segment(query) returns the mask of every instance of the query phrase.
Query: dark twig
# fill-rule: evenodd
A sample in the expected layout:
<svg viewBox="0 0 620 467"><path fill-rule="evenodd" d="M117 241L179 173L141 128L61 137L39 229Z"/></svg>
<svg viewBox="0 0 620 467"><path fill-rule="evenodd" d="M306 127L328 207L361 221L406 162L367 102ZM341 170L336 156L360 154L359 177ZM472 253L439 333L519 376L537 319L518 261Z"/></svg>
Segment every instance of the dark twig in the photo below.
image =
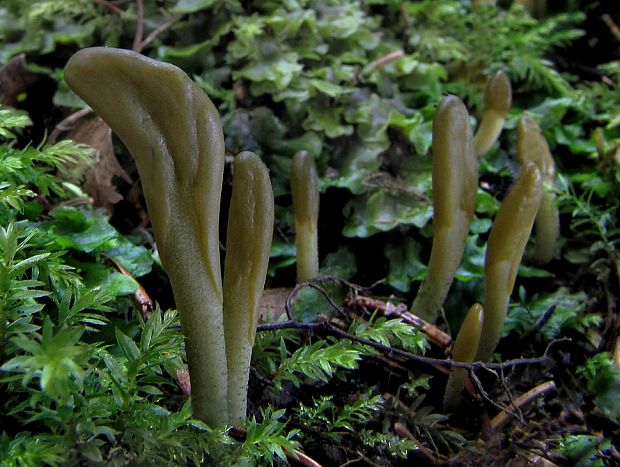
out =
<svg viewBox="0 0 620 467"><path fill-rule="evenodd" d="M336 311L342 316L346 316L346 314L342 308L336 304L324 288L313 283L309 283L308 286L320 292L328 302L332 308Z"/></svg>
<svg viewBox="0 0 620 467"><path fill-rule="evenodd" d="M469 375L481 396L488 402L494 406L499 410L514 415L508 408L501 404L493 400L490 396L484 389L482 384L476 374L472 370Z"/></svg>
<svg viewBox="0 0 620 467"><path fill-rule="evenodd" d="M617 40L620 41L620 28L613 20L609 14L603 14L602 17L603 20Z"/></svg>
<svg viewBox="0 0 620 467"><path fill-rule="evenodd" d="M433 451L422 444L418 440L410 431L404 423L400 422L396 422L394 425L394 432L401 437L407 438L415 443L419 452L433 465L441 465L447 461L446 457L438 453L433 452Z"/></svg>
<svg viewBox="0 0 620 467"><path fill-rule="evenodd" d="M88 107L72 113L57 124L53 130L48 137L48 141L52 143L57 141L60 135L64 132L72 129L76 124L79 120L85 117L94 111Z"/></svg>
<svg viewBox="0 0 620 467"><path fill-rule="evenodd" d="M404 304L394 305L391 301L385 302L369 296L356 295L347 298L347 304L354 306L359 306L371 310L375 310L387 317L392 318L396 317L400 318L405 322L415 327L426 334L431 342L445 349L451 345L452 341L452 337L444 332L434 325L428 322L408 311Z"/></svg>
<svg viewBox="0 0 620 467"><path fill-rule="evenodd" d="M352 290L361 291L365 291L366 288L359 286L336 276L319 276L309 281L300 283L293 288L286 298L284 307L288 318L292 321L296 321L292 313L292 302L301 289L308 287L313 288L322 293L332 307L341 315L346 315L346 313L333 301L329 295L321 286L317 285L326 282L335 282L344 286Z"/></svg>
<svg viewBox="0 0 620 467"><path fill-rule="evenodd" d="M121 14L125 11L118 7L113 4L108 0L92 0L94 1L94 3L98 4L107 8L112 12L116 14Z"/></svg>
<svg viewBox="0 0 620 467"><path fill-rule="evenodd" d="M506 378L504 374L503 368L500 372L500 380L506 394L508 398L510 407L514 408L515 410L514 416L518 418L521 423L525 423L522 412L518 406L515 402L512 392L508 386Z"/></svg>
<svg viewBox="0 0 620 467"><path fill-rule="evenodd" d="M410 352L364 338L354 336L347 332L342 330L328 322L322 322L304 323L294 320L289 320L291 321L259 325L256 331L265 331L289 328L294 328L312 330L322 329L334 335L368 346L385 353L399 356L405 359L432 366L464 368L470 370L486 369L491 371L511 368L519 366L532 365L543 365L549 363L550 359L547 355L552 346L568 339L561 339L550 343L544 355L540 357L515 359L499 363L478 362L466 363L448 359L440 359L414 354Z"/></svg>
<svg viewBox="0 0 620 467"><path fill-rule="evenodd" d="M159 26L155 29L140 43L138 51L139 53L156 38L160 34L168 29L183 17L183 15L175 17L170 19L163 24Z"/></svg>
<svg viewBox="0 0 620 467"><path fill-rule="evenodd" d="M136 29L133 43L132 50L136 52L140 52L141 48L143 32L144 32L144 7L143 0L136 0Z"/></svg>
<svg viewBox="0 0 620 467"><path fill-rule="evenodd" d="M556 389L555 381L550 380L535 387L522 395L516 399L514 405L520 412L520 408L528 404L537 398L547 393ZM491 420L490 425L496 431L502 428L510 419L516 415L514 413L503 410Z"/></svg>
<svg viewBox="0 0 620 467"><path fill-rule="evenodd" d="M549 320L552 316L556 309L556 304L555 304L548 308L530 331L519 340L524 341L531 337L535 336L539 333L542 328Z"/></svg>

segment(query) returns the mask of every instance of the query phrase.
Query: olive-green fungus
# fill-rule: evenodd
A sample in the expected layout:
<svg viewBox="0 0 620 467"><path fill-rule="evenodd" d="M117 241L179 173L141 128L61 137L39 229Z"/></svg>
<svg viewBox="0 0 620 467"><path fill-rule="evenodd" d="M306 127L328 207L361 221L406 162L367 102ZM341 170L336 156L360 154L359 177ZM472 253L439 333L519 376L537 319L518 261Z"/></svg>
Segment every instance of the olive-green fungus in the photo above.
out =
<svg viewBox="0 0 620 467"><path fill-rule="evenodd" d="M236 156L234 163L233 189L228 221L225 265L224 274L224 324L228 373L228 401L229 423L237 424L246 418L248 380L251 355L258 321L260 300L263 292L271 247L274 217L274 206L273 193L268 172L258 156L250 152L243 152Z"/></svg>
<svg viewBox="0 0 620 467"><path fill-rule="evenodd" d="M481 334L484 315L482 306L476 303L470 308L460 329L454 344L452 351L452 359L459 362L469 363L474 361L477 353ZM454 411L460 402L460 396L463 389L465 380L468 372L463 368L453 367L450 372L444 396L443 407L446 412Z"/></svg>
<svg viewBox="0 0 620 467"><path fill-rule="evenodd" d="M319 211L319 185L315 162L313 157L305 151L300 151L293 157L290 180L295 219L297 262L297 282L299 283L307 281L319 275L318 234L317 226Z"/></svg>
<svg viewBox="0 0 620 467"><path fill-rule="evenodd" d="M477 9L490 6L495 6L496 2L496 0L472 0L471 5L472 5L472 9Z"/></svg>
<svg viewBox="0 0 620 467"><path fill-rule="evenodd" d="M514 0L513 5L520 5L524 7L529 13L533 17L537 19L543 18L545 16L547 8L547 0Z"/></svg>
<svg viewBox="0 0 620 467"><path fill-rule="evenodd" d="M484 101L484 112L474 137L474 143L477 156L485 154L492 146L498 138L502 130L506 116L511 107L512 93L509 77L501 70L491 77L486 87Z"/></svg>
<svg viewBox="0 0 620 467"><path fill-rule="evenodd" d="M533 260L541 264L548 263L553 258L560 232L559 211L553 186L556 175L556 167L547 142L543 135L539 126L526 112L519 121L517 128L517 158L522 165L531 162L536 163L541 171L543 177L544 189L540 207L535 222L535 246L532 255Z"/></svg>
<svg viewBox="0 0 620 467"><path fill-rule="evenodd" d="M485 292L483 305L484 313L483 328L476 360L486 361L490 359L500 339L506 316L507 308L521 260L541 201L543 189L542 177L538 166L532 161L522 167L517 179L509 191L494 219L488 239L484 270L485 282Z"/></svg>
<svg viewBox="0 0 620 467"><path fill-rule="evenodd" d="M218 112L208 97L178 67L153 60L131 51L97 47L79 51L69 61L65 70L65 78L70 87L98 113L119 136L135 159L160 256L171 283L183 330L192 388L192 404L194 415L212 426L221 426L239 419L239 408L234 406L234 414L229 416L228 399L237 401L239 388L228 389L227 351L224 326L225 305L220 263L219 217L224 161L224 141ZM228 262L234 271L243 260L251 264L244 271L249 282L246 297L231 301L235 322L230 325L244 329L244 343L234 345L243 347L244 360L256 313L254 307L261 280L258 275L264 268L264 246L257 243L270 239L271 233L258 232L259 226L271 231L273 215L267 207L271 194L265 170L255 156L243 155L238 164L238 176L245 190L257 198L243 200L243 194L236 193L231 212L233 225L248 229L251 245L239 246L240 231L231 235ZM242 300L247 300L248 308L244 317L235 309ZM233 371L239 372L236 359ZM241 387L245 383L235 380ZM231 344L229 352L235 352Z"/></svg>
<svg viewBox="0 0 620 467"><path fill-rule="evenodd" d="M431 323L435 321L447 295L464 252L468 231L475 209L478 180L477 160L474 148L472 132L469 123L467 110L461 100L455 96L446 96L439 105L433 120L432 171L433 205L433 242L426 277L417 294L411 308L414 313Z"/></svg>

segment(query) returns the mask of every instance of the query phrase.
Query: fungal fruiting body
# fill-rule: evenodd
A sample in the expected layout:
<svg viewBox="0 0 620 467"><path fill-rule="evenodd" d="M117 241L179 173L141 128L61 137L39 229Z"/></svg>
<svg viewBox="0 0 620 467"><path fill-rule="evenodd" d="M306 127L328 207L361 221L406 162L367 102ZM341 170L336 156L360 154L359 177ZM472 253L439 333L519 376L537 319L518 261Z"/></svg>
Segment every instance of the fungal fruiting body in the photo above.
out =
<svg viewBox="0 0 620 467"><path fill-rule="evenodd" d="M267 169L258 156L250 152L243 152L235 157L234 164L233 189L228 221L224 278L224 323L228 372L228 401L229 423L238 424L246 417L247 395L250 361L258 321L260 300L263 292L271 247L274 217L274 204L272 187Z"/></svg>
<svg viewBox="0 0 620 467"><path fill-rule="evenodd" d="M501 70L494 75L490 79L486 87L484 101L484 112L474 137L474 143L476 154L480 156L486 153L492 146L498 138L502 130L506 116L511 107L512 93L509 77Z"/></svg>
<svg viewBox="0 0 620 467"><path fill-rule="evenodd" d="M517 157L521 165L531 162L536 163L541 171L543 177L544 189L540 207L535 222L535 245L532 257L537 263L544 264L553 259L560 232L559 211L553 186L556 174L556 167L547 142L538 125L526 112L519 121L517 128Z"/></svg>
<svg viewBox="0 0 620 467"><path fill-rule="evenodd" d="M488 240L484 266L485 288L483 307L484 311L483 327L476 360L486 361L490 359L499 341L505 320L509 299L512 292L520 263L541 201L543 190L542 176L536 163L530 162L522 167L518 176L503 202L493 222Z"/></svg>
<svg viewBox="0 0 620 467"><path fill-rule="evenodd" d="M478 349L484 317L482 305L475 303L468 312L455 341L452 352L452 359L459 362L468 363L474 361ZM449 412L455 410L459 403L461 394L467 374L467 371L463 368L453 367L450 371L444 397L443 406L445 411Z"/></svg>
<svg viewBox="0 0 620 467"><path fill-rule="evenodd" d="M250 153L240 154L236 161L232 204L230 208L228 250L226 265L229 270L223 288L220 263L219 218L224 161L224 140L218 112L206 94L180 69L127 50L97 47L77 52L65 67L65 78L70 87L102 117L125 144L136 162L160 257L171 283L184 334L192 391L192 407L195 416L214 427L238 422L245 417L245 401L250 354L256 326L258 303L264 285L273 227L273 196L267 170L258 157Z"/></svg>
<svg viewBox="0 0 620 467"><path fill-rule="evenodd" d="M319 275L318 239L319 191L318 178L314 158L304 150L295 154L292 162L290 183L295 217L297 264L297 283L305 282Z"/></svg>
<svg viewBox="0 0 620 467"><path fill-rule="evenodd" d="M469 125L467 109L457 96L446 96L439 105L433 121L432 170L433 204L433 242L426 276L416 296L411 308L417 315L430 322L434 322L447 295L464 252L468 231L475 209L478 180L478 170L471 129Z"/></svg>

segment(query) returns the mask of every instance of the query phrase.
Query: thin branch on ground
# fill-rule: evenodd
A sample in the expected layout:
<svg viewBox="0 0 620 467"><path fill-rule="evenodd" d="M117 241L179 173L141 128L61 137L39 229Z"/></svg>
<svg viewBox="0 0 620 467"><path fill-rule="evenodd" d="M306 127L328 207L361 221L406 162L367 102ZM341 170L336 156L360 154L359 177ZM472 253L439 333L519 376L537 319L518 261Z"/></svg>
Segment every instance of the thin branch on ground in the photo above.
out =
<svg viewBox="0 0 620 467"><path fill-rule="evenodd" d="M170 19L163 24L159 26L150 33L147 36L141 43L139 47L138 52L140 52L156 38L160 34L164 32L181 19L183 18L182 14L181 16L174 17Z"/></svg>
<svg viewBox="0 0 620 467"><path fill-rule="evenodd" d="M603 20L606 24L610 30L613 35L615 36L618 41L620 41L620 28L613 20L609 14L603 14L602 17Z"/></svg>
<svg viewBox="0 0 620 467"><path fill-rule="evenodd" d="M288 460L302 466L309 467L323 467L317 462L308 456L304 453L298 450L294 450L293 452L286 452L286 456Z"/></svg>
<svg viewBox="0 0 620 467"><path fill-rule="evenodd" d="M92 0L97 4L103 6L107 8L112 12L116 14L121 14L125 11L110 2L109 0Z"/></svg>
<svg viewBox="0 0 620 467"><path fill-rule="evenodd" d="M329 333L370 347L385 353L398 356L413 361L436 367L451 367L464 368L470 370L484 369L493 371L528 365L545 365L552 361L548 354L551 347L557 343L566 341L566 339L561 339L553 342L548 346L544 355L540 357L515 359L506 361L501 363L492 363L479 361L470 363L460 362L450 359L440 359L414 354L410 352L364 338L360 338L338 328L327 321L318 322L304 323L294 320L267 324L257 326L257 331L260 332L282 329L287 329L294 328L315 331L322 330Z"/></svg>
<svg viewBox="0 0 620 467"><path fill-rule="evenodd" d="M144 7L143 0L136 0L136 29L133 43L132 50L136 52L140 52L141 48L143 32L144 32Z"/></svg>
<svg viewBox="0 0 620 467"><path fill-rule="evenodd" d="M500 380L505 393L507 395L509 402L509 406L515 409L514 416L518 418L521 423L525 423L522 411L520 409L516 404L515 400L513 396L512 392L508 386L507 379L504 374L504 370L500 370Z"/></svg>
<svg viewBox="0 0 620 467"><path fill-rule="evenodd" d="M385 302L369 296L356 295L348 298L346 303L349 305L361 307L371 310L375 310L389 318L397 317L410 324L426 334L431 342L445 349L449 347L452 343L452 337L437 327L408 311L404 304L394 305L391 301Z"/></svg>
<svg viewBox="0 0 620 467"><path fill-rule="evenodd" d="M556 389L555 381L551 380L536 386L516 399L514 403L515 408L519 410L526 405L545 394ZM507 411L502 411L493 418L490 423L491 428L496 431L502 428L515 414Z"/></svg>
<svg viewBox="0 0 620 467"><path fill-rule="evenodd" d="M397 421L394 425L394 430L396 434L400 436L408 439L412 441L416 444L417 448L422 455L434 465L441 465L445 463L448 459L444 456L438 453L434 453L433 451L426 447L421 443L418 440L408 429L405 424Z"/></svg>
<svg viewBox="0 0 620 467"><path fill-rule="evenodd" d="M481 382L477 376L473 371L470 371L469 376L482 398L491 404L499 410L506 413L510 413L512 416L517 416L511 412L507 407L497 402L485 391L483 386Z"/></svg>
<svg viewBox="0 0 620 467"><path fill-rule="evenodd" d="M284 306L287 316L291 320L295 320L292 311L292 302L299 292L301 290L308 287L318 290L326 299L331 306L340 314L346 317L346 314L342 308L337 305L321 285L324 282L336 282L350 289L360 291L366 289L336 276L319 276L308 281L296 284L296 285L290 292L286 298Z"/></svg>
<svg viewBox="0 0 620 467"><path fill-rule="evenodd" d="M88 107L72 113L57 124L49 135L48 140L51 143L56 142L60 135L64 132L72 129L79 120L94 112L90 107Z"/></svg>

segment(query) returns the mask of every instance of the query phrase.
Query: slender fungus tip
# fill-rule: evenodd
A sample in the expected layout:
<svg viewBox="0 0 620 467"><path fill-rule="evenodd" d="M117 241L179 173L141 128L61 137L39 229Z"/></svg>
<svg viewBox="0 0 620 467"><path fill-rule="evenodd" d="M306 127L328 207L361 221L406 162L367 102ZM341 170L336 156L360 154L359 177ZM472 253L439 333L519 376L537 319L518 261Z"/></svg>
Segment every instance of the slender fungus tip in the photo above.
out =
<svg viewBox="0 0 620 467"><path fill-rule="evenodd" d="M472 362L476 355L478 348L484 315L482 305L476 302L470 309L461 327L454 346L452 354L453 359L462 362Z"/></svg>
<svg viewBox="0 0 620 467"><path fill-rule="evenodd" d="M253 160L260 160L260 157L258 156L254 153L250 151L242 151L235 156L235 163L241 163Z"/></svg>
<svg viewBox="0 0 620 467"><path fill-rule="evenodd" d="M455 361L464 362L472 362L477 354L480 341L484 318L484 314L482 306L478 303L472 306L467 314L456 338L452 352L452 357ZM444 409L447 411L453 411L458 407L467 372L462 368L452 368L449 375L444 398Z"/></svg>
<svg viewBox="0 0 620 467"><path fill-rule="evenodd" d="M450 115L453 119L456 113L459 117L463 114L467 114L467 110L465 106L460 98L454 95L446 95L442 100L439 105L435 114L435 119L445 119L450 117Z"/></svg>
<svg viewBox="0 0 620 467"><path fill-rule="evenodd" d="M319 182L314 159L307 151L298 151L293 158L290 177L291 190L295 220L297 259L297 282L303 282L317 276L319 271L317 224L319 213Z"/></svg>
<svg viewBox="0 0 620 467"><path fill-rule="evenodd" d="M505 115L510 110L511 106L512 91L510 81L508 77L504 71L500 70L491 78L486 88L484 101L486 109L492 109L501 114Z"/></svg>
<svg viewBox="0 0 620 467"><path fill-rule="evenodd" d="M510 189L494 219L488 239L484 270L485 280L484 318L483 327L477 358L485 361L490 359L500 339L506 316L509 300L513 289L519 266L539 208L543 192L542 175L537 164L529 161L521 170L515 182Z"/></svg>
<svg viewBox="0 0 620 467"><path fill-rule="evenodd" d="M218 112L206 94L179 67L154 60L132 51L112 48L97 47L80 50L66 63L65 74L66 83L104 120L123 142L135 160L162 263L170 279L186 342L185 346L192 387L192 406L194 415L212 426L224 426L227 422L227 364L224 333L219 233L220 204L224 163L224 140Z"/></svg>
<svg viewBox="0 0 620 467"><path fill-rule="evenodd" d="M448 95L440 103L433 120L432 171L433 206L433 242L426 277L415 298L412 307L420 316L428 321L435 321L447 294L463 255L470 223L475 210L478 179L477 161L467 109L457 96Z"/></svg>

